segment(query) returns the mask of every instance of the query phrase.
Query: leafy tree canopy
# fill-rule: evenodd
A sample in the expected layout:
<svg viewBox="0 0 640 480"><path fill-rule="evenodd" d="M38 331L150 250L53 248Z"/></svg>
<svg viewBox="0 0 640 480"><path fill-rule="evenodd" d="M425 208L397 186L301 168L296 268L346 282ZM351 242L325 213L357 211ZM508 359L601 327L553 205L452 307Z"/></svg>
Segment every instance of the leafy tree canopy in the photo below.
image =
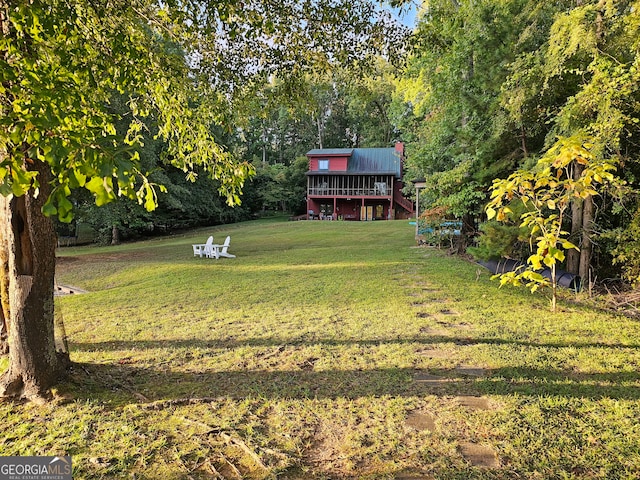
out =
<svg viewBox="0 0 640 480"><path fill-rule="evenodd" d="M638 207L637 180L640 174L639 151L640 127L640 3L636 0L601 0L542 2L532 0L470 1L429 0L423 3L422 15L417 28L415 48L395 95L412 105L413 117L407 122L410 132L408 178L425 177L429 186L423 190L425 207L446 206L458 216L465 212L480 220L494 178L507 178L514 173L532 172L534 184L546 181L538 169L539 160L552 157L554 152L563 151L565 139L578 138L589 147L589 162L572 166L573 182L580 181L583 169L588 172L602 163L615 167L614 174L630 186L620 205L618 197L607 191L610 182L601 185L587 197L573 196L560 226L580 250L569 249L566 261L555 258L571 271L588 277L590 267L597 262L611 264L612 253L620 263L638 263L637 249L612 248L608 241L633 237L631 232L623 233ZM539 218L550 219L554 209L544 208L539 213ZM617 231L604 238L602 233L612 229Z"/></svg>
<svg viewBox="0 0 640 480"><path fill-rule="evenodd" d="M157 205L156 190L140 166L138 153L148 117L157 124L157 136L167 142L164 160L194 176L197 167L220 183L219 189L231 205L239 203L243 182L254 171L250 164L237 161L221 147L212 134L213 124L228 124L233 103L260 79L277 75L291 82L308 70L346 62L364 67L376 51L392 55L403 48L403 32L367 0L322 2L299 0L241 2L120 0L96 2L85 0L22 1L6 0L0 3L4 34L0 42L0 94L2 113L0 120L0 193L21 195L41 181L28 165L31 160L45 161L51 170L53 190L43 212L68 222L72 216L72 204L68 198L72 189L81 187L92 193L97 205L104 205L119 195L135 198L149 210ZM125 96L125 109L113 109L114 96Z"/></svg>

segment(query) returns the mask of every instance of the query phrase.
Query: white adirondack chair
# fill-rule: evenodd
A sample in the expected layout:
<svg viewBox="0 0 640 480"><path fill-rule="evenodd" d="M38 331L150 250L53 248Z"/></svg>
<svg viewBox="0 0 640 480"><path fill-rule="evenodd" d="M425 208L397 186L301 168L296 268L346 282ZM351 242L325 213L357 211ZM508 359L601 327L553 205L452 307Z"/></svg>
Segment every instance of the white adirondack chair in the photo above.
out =
<svg viewBox="0 0 640 480"><path fill-rule="evenodd" d="M207 250L210 250L214 240L213 236L209 236L206 243L204 244L193 244L193 248L194 256L197 256L202 257L204 254L206 257Z"/></svg>
<svg viewBox="0 0 640 480"><path fill-rule="evenodd" d="M228 253L227 251L230 244L230 236L227 236L221 250L219 251L218 256L222 257L231 258L235 258L235 255Z"/></svg>

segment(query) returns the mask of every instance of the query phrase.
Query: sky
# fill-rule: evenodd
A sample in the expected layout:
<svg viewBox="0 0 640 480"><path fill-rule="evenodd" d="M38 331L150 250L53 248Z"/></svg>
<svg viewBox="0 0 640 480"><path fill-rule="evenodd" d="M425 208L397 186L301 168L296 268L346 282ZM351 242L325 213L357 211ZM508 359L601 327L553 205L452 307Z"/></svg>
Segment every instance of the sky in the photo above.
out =
<svg viewBox="0 0 640 480"><path fill-rule="evenodd" d="M415 27L417 14L421 4L421 0L409 0L406 5L401 8L396 8L388 7L404 25L411 28Z"/></svg>

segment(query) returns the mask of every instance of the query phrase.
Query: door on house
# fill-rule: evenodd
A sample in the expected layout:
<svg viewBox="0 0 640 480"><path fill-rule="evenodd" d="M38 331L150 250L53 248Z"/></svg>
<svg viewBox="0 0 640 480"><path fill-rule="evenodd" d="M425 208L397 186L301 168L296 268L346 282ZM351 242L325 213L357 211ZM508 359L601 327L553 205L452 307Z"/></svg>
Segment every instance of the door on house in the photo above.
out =
<svg viewBox="0 0 640 480"><path fill-rule="evenodd" d="M373 220L373 206L364 206L361 210L361 221L368 221Z"/></svg>

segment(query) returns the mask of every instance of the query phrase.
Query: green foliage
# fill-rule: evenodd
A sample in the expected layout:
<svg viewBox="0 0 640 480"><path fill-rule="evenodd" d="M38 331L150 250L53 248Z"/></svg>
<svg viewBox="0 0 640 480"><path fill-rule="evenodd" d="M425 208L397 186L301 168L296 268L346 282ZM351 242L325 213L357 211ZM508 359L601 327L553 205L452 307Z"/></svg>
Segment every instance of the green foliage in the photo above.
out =
<svg viewBox="0 0 640 480"><path fill-rule="evenodd" d="M169 143L166 154L171 163L186 170L199 165L209 174L220 180L220 189L232 204L239 202L238 194L244 180L252 171L249 165L234 162L216 143L209 133L209 125L214 119L217 107L204 99L190 76L186 60L178 45L165 35L172 19L142 3L114 5L107 14L89 2L34 2L28 5L10 2L7 10L10 34L3 37L0 47L6 54L0 62L3 114L0 123L0 149L4 152L2 166L2 193L21 194L33 185L37 189L38 179L24 173L29 159L47 162L53 175L53 191L44 209L45 214L57 214L60 220L69 221L72 216L72 205L68 198L72 189L83 188L92 194L97 205L104 205L119 196L135 199L149 211L157 204L156 187L140 169L138 151L144 119L156 111L159 136ZM113 112L110 107L115 91L128 96L125 112ZM123 142L116 129L116 123L127 118ZM149 22L140 22L140 16L149 15Z"/></svg>
<svg viewBox="0 0 640 480"><path fill-rule="evenodd" d="M306 173L308 169L308 161L306 157L299 157L289 166L279 164L258 166L256 175L248 186L247 191L249 204L254 212L259 212L267 210L295 213L304 212L306 207L305 199L306 189Z"/></svg>
<svg viewBox="0 0 640 480"><path fill-rule="evenodd" d="M396 139L397 128L390 116L389 111L394 84L394 75L398 72L386 61L379 58L370 71L356 74L344 67L307 76L299 80L295 92L290 92L284 81L270 81L253 95L247 98L238 113L238 120L242 125L241 137L237 143L247 150L243 155L254 162L291 164L293 160L313 148L387 147Z"/></svg>
<svg viewBox="0 0 640 480"><path fill-rule="evenodd" d="M507 225L494 221L482 223L479 228L481 233L477 246L468 248L467 252L471 254L476 259L487 261L492 259L509 258L518 257L521 249L521 243L523 239L521 235L521 228L511 225Z"/></svg>
<svg viewBox="0 0 640 480"><path fill-rule="evenodd" d="M521 225L521 218L526 210L525 204L519 199L515 199L507 205L509 210L506 214L505 218L500 222L492 220L482 223L479 227L482 233L479 238L477 246L468 248L468 252L476 258L485 261L493 259L508 258L519 259L525 256L525 250L528 250L529 240L531 233L531 229Z"/></svg>
<svg viewBox="0 0 640 480"><path fill-rule="evenodd" d="M421 202L423 201L432 208L437 207L445 207L450 215L460 218L469 212L474 210L479 203L485 198L485 194L480 184L472 179L473 161L463 161L451 169L433 173L425 176L426 187L421 190Z"/></svg>
<svg viewBox="0 0 640 480"><path fill-rule="evenodd" d="M211 126L227 122L235 99L248 95L255 84L251 78L261 80L275 74L294 82L307 71L337 63L368 65L373 53L384 51L393 57L404 42L403 30L390 22L367 1L334 2L330 5L293 0L256 2L239 7L232 2L156 2L144 0L110 2L108 6L84 0L23 3L13 0L3 3L3 26L9 33L0 40L1 115L0 120L0 193L20 195L32 187L37 189L39 180L27 167L31 159L47 163L53 176L53 191L43 212L68 222L72 216L72 204L68 198L73 189L84 189L91 193L97 205L104 205L120 196L136 200L149 211L158 204L157 189L146 171L140 168L139 153L149 118L155 125L154 132L167 144L162 158L194 179L199 171L216 180L229 205L238 205L244 182L255 170L249 163L236 161L214 138ZM125 109L111 110L111 104L117 94L125 97ZM115 127L121 120L127 123L122 132Z"/></svg>
<svg viewBox="0 0 640 480"><path fill-rule="evenodd" d="M379 59L372 71L361 77L357 77L348 83L349 89L347 93L347 113L350 120L347 134L351 139L353 147L387 147L398 139L398 123L393 114L392 105L393 96L399 72L387 60Z"/></svg>
<svg viewBox="0 0 640 480"><path fill-rule="evenodd" d="M614 263L622 265L624 278L634 286L640 285L640 209L637 209L628 225L623 229L619 229L610 233L616 242L616 247L611 251L614 258Z"/></svg>
<svg viewBox="0 0 640 480"><path fill-rule="evenodd" d="M515 171L526 170L535 159L545 156L560 138L588 137L589 149L595 158L608 159L622 167L617 174L635 188L640 168L638 145L640 141L640 37L639 2L635 0L615 2L601 0L545 2L531 0L483 1L460 1L436 0L427 3L417 30L416 41L408 66L396 92L396 106L407 101L414 109L403 125L410 131L408 179L427 177L432 191L425 190L424 202L427 206L446 205L460 213L479 214L483 199L494 178L506 178ZM616 214L619 199L601 197L598 201L594 223L587 225L584 234L598 245L593 266L607 262L611 243L597 241L609 229L625 229L626 216ZM638 202L631 193L625 200L632 205ZM490 227L496 236L506 235ZM448 174L459 182L446 181ZM564 216L566 228L572 220Z"/></svg>
<svg viewBox="0 0 640 480"><path fill-rule="evenodd" d="M505 180L495 180L492 187L491 200L485 209L489 220L494 218L499 221L509 220L509 214L513 213L509 205L515 199L521 200L527 211L520 216L521 222L520 226L529 230L531 245L535 244L535 250L527 259L528 267L516 272L509 272L498 276L502 285L506 284L521 285L524 281L532 292L543 286L549 285L553 288L552 309L556 304L556 266L565 260L565 250L578 248L567 239L569 233L563 230L565 215L572 201L598 195L596 188L601 188L611 185L622 185L613 174L615 167L613 161L596 158L591 151L593 147L584 137L574 137L560 140L539 160L535 170L523 170L513 173ZM551 268L551 280L546 279L538 273L541 268ZM578 176L573 171L578 164L583 167Z"/></svg>
<svg viewBox="0 0 640 480"><path fill-rule="evenodd" d="M638 118L640 114L638 107L640 76L638 69L640 53L637 47L637 38L640 33L637 23L638 2L594 2L577 7L568 13L557 18L550 33L549 47L545 64L546 78L552 79L571 75L580 79L579 87L574 95L567 98L555 121L555 132L561 135L570 134L578 129L586 129L592 137L592 141L599 151L610 151L620 155L632 137L638 137ZM630 159L636 160L638 152L631 152Z"/></svg>
<svg viewBox="0 0 640 480"><path fill-rule="evenodd" d="M417 44L401 85L402 99L413 104L416 121L415 138L409 143L408 178L426 177L431 192L425 192L427 205L446 205L459 217L469 214L478 215L486 197L485 192L492 179L510 170L518 159L520 144L515 128L507 128L500 106L501 86L508 74L507 64L514 59L518 49L516 43L518 28L527 21L516 17L525 2L519 1L498 2L486 1L475 2L439 0L429 3L419 24L417 34Z"/></svg>

